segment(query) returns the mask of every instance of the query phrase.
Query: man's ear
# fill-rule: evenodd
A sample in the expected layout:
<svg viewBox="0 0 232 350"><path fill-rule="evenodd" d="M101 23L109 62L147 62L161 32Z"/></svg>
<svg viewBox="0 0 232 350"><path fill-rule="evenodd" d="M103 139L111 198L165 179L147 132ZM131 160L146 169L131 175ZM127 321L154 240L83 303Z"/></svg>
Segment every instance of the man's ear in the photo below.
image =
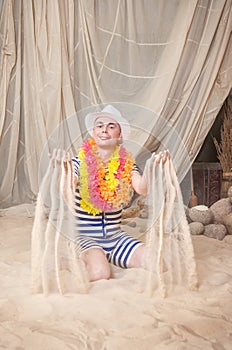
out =
<svg viewBox="0 0 232 350"><path fill-rule="evenodd" d="M122 144L123 142L122 134L121 132L118 138L118 145Z"/></svg>

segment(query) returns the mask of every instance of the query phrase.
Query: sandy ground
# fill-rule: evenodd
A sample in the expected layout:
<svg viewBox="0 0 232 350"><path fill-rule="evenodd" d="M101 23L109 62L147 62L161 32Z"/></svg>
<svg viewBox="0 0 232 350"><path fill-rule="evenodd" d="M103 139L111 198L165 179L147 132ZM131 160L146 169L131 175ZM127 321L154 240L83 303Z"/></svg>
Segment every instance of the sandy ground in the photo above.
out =
<svg viewBox="0 0 232 350"><path fill-rule="evenodd" d="M30 240L33 218L10 216L1 216L0 221L0 286L0 349L29 349L58 350L75 349L112 350L137 349L141 350L152 349L178 349L212 349L217 350L232 349L232 237L227 235L223 241L219 241L202 236L193 237L194 248L199 276L200 286L198 291L176 290L164 300L157 292L152 298L140 292L142 280L138 269L125 270L119 269L114 270L114 279L92 283L92 286L88 294L47 295L30 295Z"/></svg>

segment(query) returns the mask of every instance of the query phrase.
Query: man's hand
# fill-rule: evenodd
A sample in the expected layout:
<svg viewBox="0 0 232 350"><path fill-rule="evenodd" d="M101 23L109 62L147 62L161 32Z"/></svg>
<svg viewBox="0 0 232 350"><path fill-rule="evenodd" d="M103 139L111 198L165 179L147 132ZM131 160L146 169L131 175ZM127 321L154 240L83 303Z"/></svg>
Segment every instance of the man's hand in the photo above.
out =
<svg viewBox="0 0 232 350"><path fill-rule="evenodd" d="M67 162L71 161L71 157L70 153L65 151L66 150L58 149L54 149L51 156L51 154L49 154L49 155L52 161L58 161L56 162L61 163L63 160L63 162Z"/></svg>
<svg viewBox="0 0 232 350"><path fill-rule="evenodd" d="M72 159L71 154L62 149L54 149L52 153L53 154L49 154L50 160L54 164L56 164L61 167L61 174L65 175L69 175L68 174L70 170L71 184L72 190L74 193L77 186L78 181L78 177L73 175ZM67 199L67 195L66 192L67 188L64 187L62 190L65 200ZM62 170L63 168L63 172Z"/></svg>
<svg viewBox="0 0 232 350"><path fill-rule="evenodd" d="M148 159L145 165L145 168L142 176L135 172L132 176L132 185L135 190L138 194L147 195L147 189L148 179L150 175L150 172L153 168L153 166L162 163L162 165L166 163L167 159L170 159L170 154L168 150L164 150L166 151L159 152L158 154L154 153L151 155L150 159Z"/></svg>
<svg viewBox="0 0 232 350"><path fill-rule="evenodd" d="M168 150L164 150L166 151L162 151L157 154L155 153L153 153L150 159L152 164L155 162L158 164L160 164L161 161L163 165L168 160L166 159L170 159L170 154Z"/></svg>

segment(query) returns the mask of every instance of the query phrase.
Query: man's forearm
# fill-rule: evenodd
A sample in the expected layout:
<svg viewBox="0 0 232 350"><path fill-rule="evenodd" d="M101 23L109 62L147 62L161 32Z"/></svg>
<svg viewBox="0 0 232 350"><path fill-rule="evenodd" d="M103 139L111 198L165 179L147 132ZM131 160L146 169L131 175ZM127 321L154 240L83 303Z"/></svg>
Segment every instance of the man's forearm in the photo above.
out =
<svg viewBox="0 0 232 350"><path fill-rule="evenodd" d="M147 194L147 181L145 175L141 175L137 172L133 172L132 175L132 186L134 189L138 194L146 196Z"/></svg>

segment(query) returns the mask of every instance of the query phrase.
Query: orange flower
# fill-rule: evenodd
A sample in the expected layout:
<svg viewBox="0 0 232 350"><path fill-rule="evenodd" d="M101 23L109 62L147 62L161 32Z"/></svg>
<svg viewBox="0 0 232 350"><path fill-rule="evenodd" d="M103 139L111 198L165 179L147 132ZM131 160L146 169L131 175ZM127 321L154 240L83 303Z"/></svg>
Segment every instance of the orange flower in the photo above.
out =
<svg viewBox="0 0 232 350"><path fill-rule="evenodd" d="M90 139L82 145L78 155L81 161L80 166L80 193L82 200L80 201L81 207L89 213L95 215L102 211L105 211L120 207L130 199L131 191L131 172L134 166L134 162L131 154L128 152L121 145L121 148L117 147L110 159L106 167L104 165L98 154L96 145L94 139ZM118 170L121 163L120 172ZM119 158L121 154L123 158Z"/></svg>

